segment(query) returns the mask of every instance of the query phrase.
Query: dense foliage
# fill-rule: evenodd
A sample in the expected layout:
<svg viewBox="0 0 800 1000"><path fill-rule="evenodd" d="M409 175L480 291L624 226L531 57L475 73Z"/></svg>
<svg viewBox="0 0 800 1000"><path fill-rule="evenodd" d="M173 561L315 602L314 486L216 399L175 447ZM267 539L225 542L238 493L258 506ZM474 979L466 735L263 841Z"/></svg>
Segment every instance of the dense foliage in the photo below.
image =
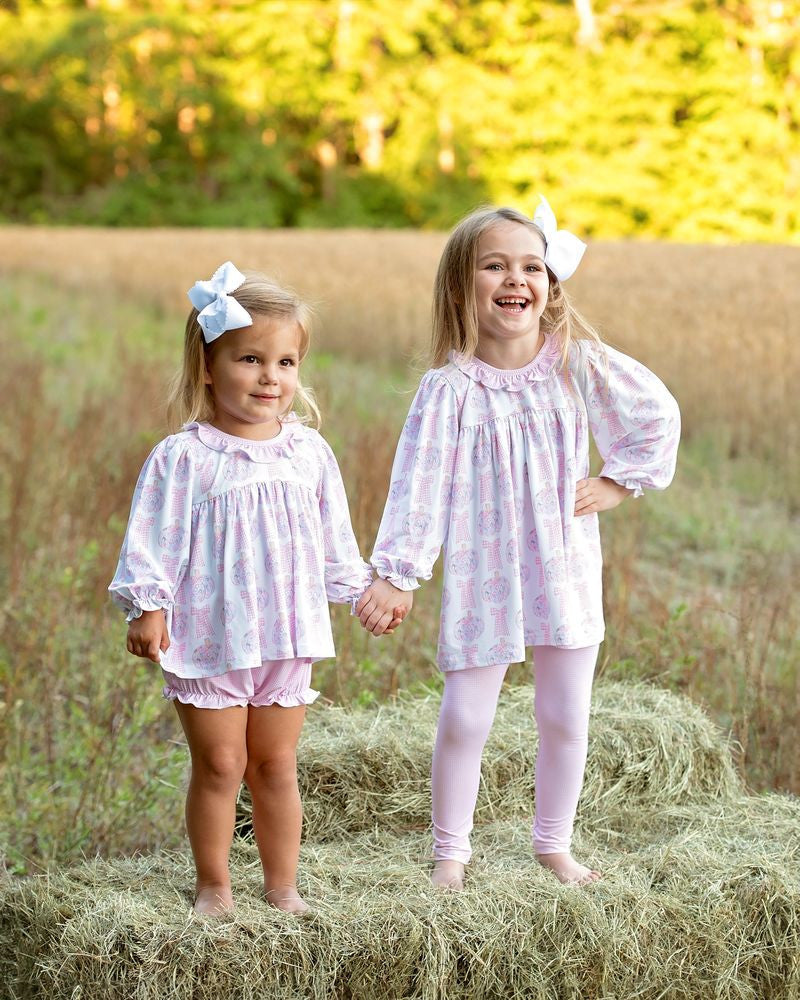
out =
<svg viewBox="0 0 800 1000"><path fill-rule="evenodd" d="M597 236L639 235L682 240L796 240L800 235L800 3L796 0L615 0L575 3L563 0L258 0L245 2L154 0L5 0L0 18L0 219L120 225L353 226L445 226L480 201L510 202L531 209L540 190L552 195L562 223Z"/></svg>

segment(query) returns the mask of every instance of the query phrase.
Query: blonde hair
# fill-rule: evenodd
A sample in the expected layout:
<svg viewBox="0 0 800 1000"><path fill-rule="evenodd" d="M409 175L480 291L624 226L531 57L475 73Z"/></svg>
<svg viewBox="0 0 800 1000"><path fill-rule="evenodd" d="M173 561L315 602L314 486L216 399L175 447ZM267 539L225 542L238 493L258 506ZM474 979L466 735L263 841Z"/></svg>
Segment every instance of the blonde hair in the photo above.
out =
<svg viewBox="0 0 800 1000"><path fill-rule="evenodd" d="M211 387L205 383L206 362L213 345L206 344L202 329L197 321L198 310L193 308L188 317L185 331L183 364L170 383L167 405L167 420L170 432L175 432L187 423L212 419L214 412L214 402ZM303 361L309 350L310 336L311 308L292 291L282 287L265 275L258 272L244 271L246 281L230 294L252 315L259 315L295 323L300 331L299 362ZM302 385L298 378L292 409L297 409L299 418L317 428L320 424L321 416L312 390ZM288 415L288 409L281 417Z"/></svg>
<svg viewBox="0 0 800 1000"><path fill-rule="evenodd" d="M469 358L473 356L478 346L478 326L475 281L478 243L482 235L498 224L512 222L528 227L546 243L542 230L528 217L515 209L504 207L484 207L476 210L462 220L450 235L442 253L434 285L431 363L434 368L446 364L449 352L453 350ZM561 366L566 366L572 342L581 338L602 346L599 334L575 308L569 300L558 279L548 267L549 284L548 299L541 321L546 333L556 337L561 345Z"/></svg>

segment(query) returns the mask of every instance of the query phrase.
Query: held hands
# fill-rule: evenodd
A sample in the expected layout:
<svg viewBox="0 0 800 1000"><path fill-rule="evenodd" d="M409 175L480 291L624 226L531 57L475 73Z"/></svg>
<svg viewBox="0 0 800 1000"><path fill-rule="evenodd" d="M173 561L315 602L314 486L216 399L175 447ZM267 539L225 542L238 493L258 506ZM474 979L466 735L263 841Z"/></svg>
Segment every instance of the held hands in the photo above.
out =
<svg viewBox="0 0 800 1000"><path fill-rule="evenodd" d="M580 480L576 485L575 517L611 509L620 504L632 491L610 479L603 477L597 477Z"/></svg>
<svg viewBox="0 0 800 1000"><path fill-rule="evenodd" d="M128 627L127 644L127 650L133 655L147 658L156 663L160 663L160 652L168 649L170 645L165 616L162 610L155 611L143 611L141 617L131 620Z"/></svg>
<svg viewBox="0 0 800 1000"><path fill-rule="evenodd" d="M357 605L356 612L363 627L374 635L391 634L411 610L413 603L412 592L400 590L384 579L376 579L365 592Z"/></svg>

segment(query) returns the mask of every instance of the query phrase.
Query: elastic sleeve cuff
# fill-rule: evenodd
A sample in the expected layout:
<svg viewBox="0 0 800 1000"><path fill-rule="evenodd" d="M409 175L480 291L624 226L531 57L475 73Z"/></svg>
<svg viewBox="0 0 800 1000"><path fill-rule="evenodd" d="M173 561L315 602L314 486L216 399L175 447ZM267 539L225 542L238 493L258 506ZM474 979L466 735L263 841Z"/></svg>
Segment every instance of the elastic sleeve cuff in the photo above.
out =
<svg viewBox="0 0 800 1000"><path fill-rule="evenodd" d="M126 622L129 623L132 621L141 617L144 611L156 611L160 610L166 612L169 608L166 606L159 606L151 608L142 608L136 605L132 605L126 615Z"/></svg>
<svg viewBox="0 0 800 1000"><path fill-rule="evenodd" d="M632 498L637 498L643 496L643 490L641 484L637 481L620 479L613 476L604 476L604 478L608 478L619 485L632 491Z"/></svg>
<svg viewBox="0 0 800 1000"><path fill-rule="evenodd" d="M419 588L420 584L417 578L412 576L405 576L397 574L390 574L381 577L401 591L412 591Z"/></svg>
<svg viewBox="0 0 800 1000"><path fill-rule="evenodd" d="M144 611L153 611L160 610L167 612L172 606L173 601L165 597L155 597L151 598L143 597L135 599L115 591L111 591L112 602L119 607L126 615L125 621L129 623L140 617Z"/></svg>

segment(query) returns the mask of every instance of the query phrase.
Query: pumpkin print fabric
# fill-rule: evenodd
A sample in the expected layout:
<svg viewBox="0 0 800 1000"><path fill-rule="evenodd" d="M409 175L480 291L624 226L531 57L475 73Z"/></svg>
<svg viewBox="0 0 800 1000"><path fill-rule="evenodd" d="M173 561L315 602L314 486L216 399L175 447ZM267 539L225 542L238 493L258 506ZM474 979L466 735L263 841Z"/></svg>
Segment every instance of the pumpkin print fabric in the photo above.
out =
<svg viewBox="0 0 800 1000"><path fill-rule="evenodd" d="M267 441L252 441L223 433L209 424L193 423L156 445L140 473L117 569L109 590L130 621L146 610L164 609L171 646L160 655L163 669L180 678L210 677L236 670L259 668L269 661L302 659L315 660L335 656L327 601L352 604L353 609L373 578L372 569L361 559L352 529L345 492L334 453L318 433L291 418L283 423L279 435Z"/></svg>
<svg viewBox="0 0 800 1000"><path fill-rule="evenodd" d="M640 495L644 489L666 489L674 474L680 429L678 405L660 380L641 364L612 348L581 341L572 346L568 365L562 368L560 346L550 337L531 364L510 372L452 353L448 365L425 373L398 443L387 501L371 561L379 576L408 591L432 575L433 565L444 547L444 580L437 662L443 671L524 661L526 645L580 648L600 643L604 635L601 574L602 561L597 513L574 517L576 483L589 476L590 433L605 464L600 473Z"/></svg>

